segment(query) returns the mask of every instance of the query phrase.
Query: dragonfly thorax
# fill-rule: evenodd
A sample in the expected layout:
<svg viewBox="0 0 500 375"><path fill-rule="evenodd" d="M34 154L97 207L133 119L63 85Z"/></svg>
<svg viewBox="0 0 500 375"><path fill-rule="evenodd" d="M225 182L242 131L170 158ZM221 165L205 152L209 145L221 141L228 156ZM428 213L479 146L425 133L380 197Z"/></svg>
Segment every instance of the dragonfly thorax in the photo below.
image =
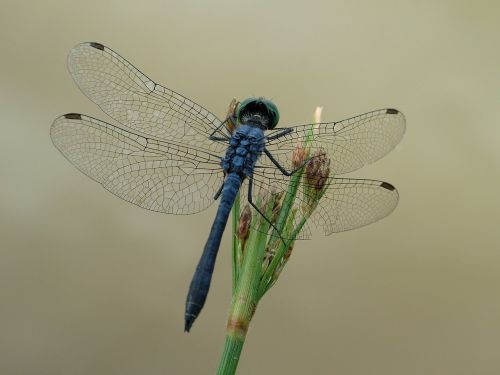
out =
<svg viewBox="0 0 500 375"><path fill-rule="evenodd" d="M242 177L246 177L252 175L253 170L258 159L264 150L265 138L263 130L259 127L254 126L250 124L243 124L238 127L231 138L226 153L221 162L221 166L225 173L236 173Z"/></svg>

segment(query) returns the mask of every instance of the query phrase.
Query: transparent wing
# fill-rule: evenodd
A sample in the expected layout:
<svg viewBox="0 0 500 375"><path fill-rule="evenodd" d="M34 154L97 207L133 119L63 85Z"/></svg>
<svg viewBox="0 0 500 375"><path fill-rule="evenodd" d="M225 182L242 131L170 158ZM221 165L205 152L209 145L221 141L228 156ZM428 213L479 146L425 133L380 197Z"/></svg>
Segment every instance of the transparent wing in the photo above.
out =
<svg viewBox="0 0 500 375"><path fill-rule="evenodd" d="M200 147L212 152L219 153L223 151L225 147L222 143L212 141L207 138L217 127L221 122L217 117L204 108L181 95L156 83L115 52L99 43L83 43L74 47L70 52L68 58L68 68L74 80L85 95L98 105L103 111L124 126L163 140L181 142L187 145Z"/></svg>
<svg viewBox="0 0 500 375"><path fill-rule="evenodd" d="M366 179L349 179L345 178L339 179L333 178L331 184L327 189L319 205L312 215L312 219L316 226L322 229L325 235L349 230L361 227L377 221L389 215L396 208L399 198L398 193L394 186L386 182Z"/></svg>
<svg viewBox="0 0 500 375"><path fill-rule="evenodd" d="M297 144L301 145L308 133L313 129L313 139L311 145L311 149L321 149L325 151L331 160L331 175L338 175L354 171L381 158L393 149L401 140L406 128L404 115L396 109L381 109L336 122L303 125L291 127L292 131L285 136L269 141L266 146L276 159L288 170L292 170L292 153ZM270 138L284 129L277 129L267 135ZM264 165L271 166L268 159L264 157L260 159Z"/></svg>
<svg viewBox="0 0 500 375"><path fill-rule="evenodd" d="M396 207L399 199L398 192L391 184L381 181L365 179L337 178L330 177L326 183L324 193L306 224L299 233L298 239L310 239L314 228L318 228L324 235L355 229L377 221L389 215ZM285 176L281 178L270 178L256 169L253 179L254 189L254 197L264 196L267 192L286 192L290 183L290 178ZM302 177L292 206L293 218L293 227L296 228L307 211L309 202L315 199L314 187L307 183ZM247 187L243 186L241 192L242 205L247 203ZM281 204L285 201L285 193L284 193ZM257 215L254 209L253 214Z"/></svg>
<svg viewBox="0 0 500 375"><path fill-rule="evenodd" d="M53 143L65 157L81 171L104 186L109 191L121 198L149 210L174 214L189 214L199 212L212 204L214 195L223 178L223 174L219 166L220 158L216 155L196 147L187 147L181 144L143 136L88 116L77 114L68 114L55 119L50 132Z"/></svg>
<svg viewBox="0 0 500 375"><path fill-rule="evenodd" d="M337 178L333 176L350 172L360 168L364 165L378 160L394 148L401 140L405 131L405 119L402 113L394 109L381 109L341 121L335 122L303 125L292 127L288 134L274 139L284 129L277 129L267 134L268 140L266 147L280 164L290 172L294 169L292 158L297 147L304 145L305 140L309 139L310 157L320 150L330 161L330 176L327 180L324 194L319 201L310 218L297 237L303 239L309 238L313 229L318 228L325 234L355 229L374 222L388 215L396 207L398 200L397 190L390 183L374 180ZM269 192L279 191L286 192L293 178L284 175L270 160L267 156L262 155L254 171L254 196L264 196ZM316 199L314 187L302 176L291 210L293 217L293 228L297 226L306 213L308 205ZM243 202L247 199L246 192L242 192Z"/></svg>

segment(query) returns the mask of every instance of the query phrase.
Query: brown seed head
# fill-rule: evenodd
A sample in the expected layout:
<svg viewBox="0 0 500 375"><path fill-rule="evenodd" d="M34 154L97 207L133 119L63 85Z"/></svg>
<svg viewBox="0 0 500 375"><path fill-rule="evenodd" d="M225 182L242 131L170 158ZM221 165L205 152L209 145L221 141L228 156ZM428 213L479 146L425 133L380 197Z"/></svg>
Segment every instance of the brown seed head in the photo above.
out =
<svg viewBox="0 0 500 375"><path fill-rule="evenodd" d="M284 191L280 191L280 192L275 193L274 200L274 204L271 217L271 221L273 224L275 223L280 212L282 207L282 201L281 199L284 194Z"/></svg>
<svg viewBox="0 0 500 375"><path fill-rule="evenodd" d="M238 107L239 103L240 102L235 99L237 98L233 98L230 103L228 107L227 113L227 117L234 116L236 115L236 111ZM232 123L231 121L227 121L226 125L227 125L228 130L232 133L234 132L234 128Z"/></svg>
<svg viewBox="0 0 500 375"><path fill-rule="evenodd" d="M246 204L240 215L240 218L237 231L237 235L240 240L244 240L244 239L248 238L249 232L249 227L251 222L252 216L251 210L248 204Z"/></svg>
<svg viewBox="0 0 500 375"><path fill-rule="evenodd" d="M309 147L305 147L305 148L299 143L298 142L292 154L292 165L294 169L296 169L303 165L309 154Z"/></svg>
<svg viewBox="0 0 500 375"><path fill-rule="evenodd" d="M324 192L325 187L328 182L330 170L330 159L324 150L320 149L315 152L313 157L309 159L306 164L305 171L303 178L303 185L305 198L303 202L302 208L307 215L312 214Z"/></svg>
<svg viewBox="0 0 500 375"><path fill-rule="evenodd" d="M330 159L326 153L323 149L318 149L315 153L313 157L306 163L305 176L306 183L313 188L318 191L323 189L328 179L330 171Z"/></svg>

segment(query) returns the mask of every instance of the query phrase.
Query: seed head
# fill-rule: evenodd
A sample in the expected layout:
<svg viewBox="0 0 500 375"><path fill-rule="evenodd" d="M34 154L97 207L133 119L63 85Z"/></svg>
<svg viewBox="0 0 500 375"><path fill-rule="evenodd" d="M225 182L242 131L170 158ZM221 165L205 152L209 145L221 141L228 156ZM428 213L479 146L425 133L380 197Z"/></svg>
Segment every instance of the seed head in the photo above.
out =
<svg viewBox="0 0 500 375"><path fill-rule="evenodd" d="M329 178L330 168L330 159L323 149L318 149L315 153L313 157L308 160L305 167L305 172L303 178L304 193L305 197L304 201L303 208L307 215L310 215L317 205L323 194Z"/></svg>
<svg viewBox="0 0 500 375"><path fill-rule="evenodd" d="M303 165L308 156L310 151L309 147L303 147L302 144L298 143L297 144L295 148L292 153L292 165L294 169L296 169Z"/></svg>
<svg viewBox="0 0 500 375"><path fill-rule="evenodd" d="M282 206L281 204L282 202L281 198L283 197L284 193L284 191L278 191L280 192L275 192L273 197L274 205L272 211L271 217L271 221L273 224L277 222L276 221L281 210Z"/></svg>
<svg viewBox="0 0 500 375"><path fill-rule="evenodd" d="M314 189L318 191L322 190L326 183L328 179L330 171L330 159L326 153L323 149L318 149L315 153L313 157L306 162L305 173L305 182Z"/></svg>
<svg viewBox="0 0 500 375"><path fill-rule="evenodd" d="M317 106L315 112L314 117L316 126L315 127L316 132L317 132L319 128L319 124L321 123L321 118L323 107Z"/></svg>
<svg viewBox="0 0 500 375"><path fill-rule="evenodd" d="M248 237L249 233L249 229L252 217L251 209L250 208L248 204L246 204L240 215L240 218L237 231L237 235L240 240L246 240Z"/></svg>
<svg viewBox="0 0 500 375"><path fill-rule="evenodd" d="M236 113L236 111L239 105L239 101L236 100L236 98L233 98L230 103L228 107L227 113L227 117L234 117ZM227 121L226 123L227 127L231 134L232 133L233 133L235 129L231 121Z"/></svg>

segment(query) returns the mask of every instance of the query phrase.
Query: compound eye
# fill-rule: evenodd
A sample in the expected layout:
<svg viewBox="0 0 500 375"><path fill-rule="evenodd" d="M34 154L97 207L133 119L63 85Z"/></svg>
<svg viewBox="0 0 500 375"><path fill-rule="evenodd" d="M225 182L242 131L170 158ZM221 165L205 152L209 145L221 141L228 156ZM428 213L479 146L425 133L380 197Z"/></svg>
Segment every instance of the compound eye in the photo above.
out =
<svg viewBox="0 0 500 375"><path fill-rule="evenodd" d="M242 122L242 116L246 111L251 104L252 104L257 100L254 98L248 98L241 102L240 102L238 106L236 111L236 115L238 122Z"/></svg>
<svg viewBox="0 0 500 375"><path fill-rule="evenodd" d="M269 100L265 100L265 103L268 110L270 121L268 127L268 129L274 129L277 125L279 121L280 116L277 107L274 103Z"/></svg>
<svg viewBox="0 0 500 375"><path fill-rule="evenodd" d="M271 129L275 128L279 121L279 113L277 108L275 104L269 100L262 98L248 98L241 102L236 112L237 118L240 123L244 122L246 116L260 117L262 122L266 129Z"/></svg>

